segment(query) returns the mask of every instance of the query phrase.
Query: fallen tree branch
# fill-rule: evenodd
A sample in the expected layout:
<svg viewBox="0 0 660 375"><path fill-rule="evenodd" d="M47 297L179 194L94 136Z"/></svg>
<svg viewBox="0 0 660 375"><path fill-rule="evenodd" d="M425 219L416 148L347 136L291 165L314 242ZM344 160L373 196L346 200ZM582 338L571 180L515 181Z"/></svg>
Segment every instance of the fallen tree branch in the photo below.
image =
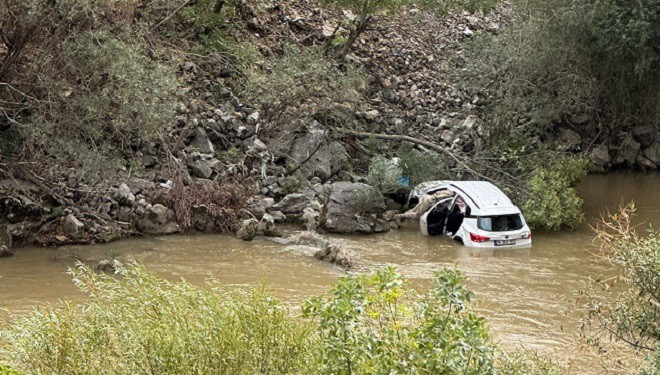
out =
<svg viewBox="0 0 660 375"><path fill-rule="evenodd" d="M444 155L454 160L459 165L467 171L474 175L479 177L484 180L497 184L503 184L512 188L521 189L521 187L508 184L502 181L497 181L483 174L476 171L468 165L465 157L455 154L446 148L432 142L427 141L404 135L396 135L373 133L361 132L344 129L337 129L335 130L347 136L359 139L365 139L372 138L390 141L406 142L426 147ZM514 180L519 180L503 171L498 170Z"/></svg>

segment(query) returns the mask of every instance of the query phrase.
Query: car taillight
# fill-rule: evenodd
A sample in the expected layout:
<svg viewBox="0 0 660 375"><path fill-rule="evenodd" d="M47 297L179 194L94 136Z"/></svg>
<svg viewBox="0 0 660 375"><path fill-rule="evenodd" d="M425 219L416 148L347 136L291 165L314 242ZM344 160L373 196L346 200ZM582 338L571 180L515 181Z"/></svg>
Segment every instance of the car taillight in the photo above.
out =
<svg viewBox="0 0 660 375"><path fill-rule="evenodd" d="M525 239L531 239L532 237L532 233L531 231L529 232L523 233L522 237L520 238Z"/></svg>
<svg viewBox="0 0 660 375"><path fill-rule="evenodd" d="M489 241L490 240L488 237L482 236L472 233L470 233L470 238L472 242L477 242L477 243Z"/></svg>

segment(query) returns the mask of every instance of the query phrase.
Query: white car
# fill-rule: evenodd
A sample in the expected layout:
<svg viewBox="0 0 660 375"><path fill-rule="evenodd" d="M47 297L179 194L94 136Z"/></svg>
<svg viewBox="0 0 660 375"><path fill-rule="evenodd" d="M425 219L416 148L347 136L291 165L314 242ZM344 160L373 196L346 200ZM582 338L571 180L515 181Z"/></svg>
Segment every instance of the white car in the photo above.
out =
<svg viewBox="0 0 660 375"><path fill-rule="evenodd" d="M531 246L531 231L525 221L521 212L501 190L489 182L479 181L434 181L418 185L410 194L408 201L408 207L414 207L425 194L433 194L442 190L447 190L453 192L453 196L439 201L420 217L420 230L425 235L445 235L467 246L479 248L498 248L527 247Z"/></svg>

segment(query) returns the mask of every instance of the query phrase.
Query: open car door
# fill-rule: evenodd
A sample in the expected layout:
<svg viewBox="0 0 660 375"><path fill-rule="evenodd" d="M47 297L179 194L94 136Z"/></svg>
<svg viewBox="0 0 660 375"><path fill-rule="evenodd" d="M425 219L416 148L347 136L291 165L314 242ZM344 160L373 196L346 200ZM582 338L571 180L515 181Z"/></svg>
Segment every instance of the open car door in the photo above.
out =
<svg viewBox="0 0 660 375"><path fill-rule="evenodd" d="M430 209L420 217L420 229L423 235L439 235L444 234L447 217L449 213L449 207L454 198L450 197L439 201Z"/></svg>

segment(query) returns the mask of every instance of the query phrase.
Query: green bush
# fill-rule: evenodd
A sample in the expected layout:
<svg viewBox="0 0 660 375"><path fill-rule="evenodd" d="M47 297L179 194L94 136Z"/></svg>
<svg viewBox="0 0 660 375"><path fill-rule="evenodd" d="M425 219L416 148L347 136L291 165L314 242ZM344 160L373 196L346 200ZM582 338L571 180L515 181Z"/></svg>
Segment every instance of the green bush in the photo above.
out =
<svg viewBox="0 0 660 375"><path fill-rule="evenodd" d="M529 225L536 228L543 227L553 230L557 230L563 227L574 227L583 221L584 216L582 210L583 202L574 189L586 174L586 168L588 161L582 158L561 155L551 159L545 159L546 165L538 165L534 168L526 187L528 191L522 203L522 210Z"/></svg>
<svg viewBox="0 0 660 375"><path fill-rule="evenodd" d="M437 273L435 282L426 295L420 295L406 285L405 279L388 266L370 275L342 278L332 289L332 296L311 298L303 307L303 312L319 324L323 351L321 357L320 369L316 373L329 374L487 374L493 371L493 346L490 342L484 319L477 316L470 307L471 293L464 287L465 279L457 271L445 270Z"/></svg>
<svg viewBox="0 0 660 375"><path fill-rule="evenodd" d="M367 183L377 189L382 193L387 193L399 189L399 179L402 175L402 168L391 160L381 155L376 155L371 160L366 178Z"/></svg>
<svg viewBox="0 0 660 375"><path fill-rule="evenodd" d="M423 294L413 290L393 268L387 267L368 275L342 277L332 288L330 295L311 298L301 307L305 318L294 315L294 310L274 298L263 286L241 290L229 290L211 278L203 289L183 281L170 282L146 271L143 267L131 261L126 268L120 268L118 276L101 274L81 265L70 271L75 283L89 297L81 307L64 302L57 307L40 308L27 315L0 322L0 360L12 367L0 367L1 375L40 374L77 375L164 374L501 374L556 374L539 370L552 367L547 360L500 353L490 339L484 318L478 316L471 307L473 295L465 286L465 277L455 270L446 269L439 272L429 290Z"/></svg>
<svg viewBox="0 0 660 375"><path fill-rule="evenodd" d="M410 178L410 188L424 182L438 180L448 180L449 177L445 162L442 156L435 152L425 151L418 151L411 147L402 147L397 152L402 168L402 176Z"/></svg>
<svg viewBox="0 0 660 375"><path fill-rule="evenodd" d="M212 279L207 289L201 289L184 281L173 283L151 274L138 264L131 264L130 268L122 269L120 279L104 275L98 275L91 269L81 266L71 271L75 284L90 297L83 307L76 307L67 302L58 308L44 308L15 320L0 336L3 341L0 353L13 367L30 374L179 374L304 374L316 356L310 349L315 348L306 323L294 319L286 308L262 288L252 288L246 291L228 291Z"/></svg>

